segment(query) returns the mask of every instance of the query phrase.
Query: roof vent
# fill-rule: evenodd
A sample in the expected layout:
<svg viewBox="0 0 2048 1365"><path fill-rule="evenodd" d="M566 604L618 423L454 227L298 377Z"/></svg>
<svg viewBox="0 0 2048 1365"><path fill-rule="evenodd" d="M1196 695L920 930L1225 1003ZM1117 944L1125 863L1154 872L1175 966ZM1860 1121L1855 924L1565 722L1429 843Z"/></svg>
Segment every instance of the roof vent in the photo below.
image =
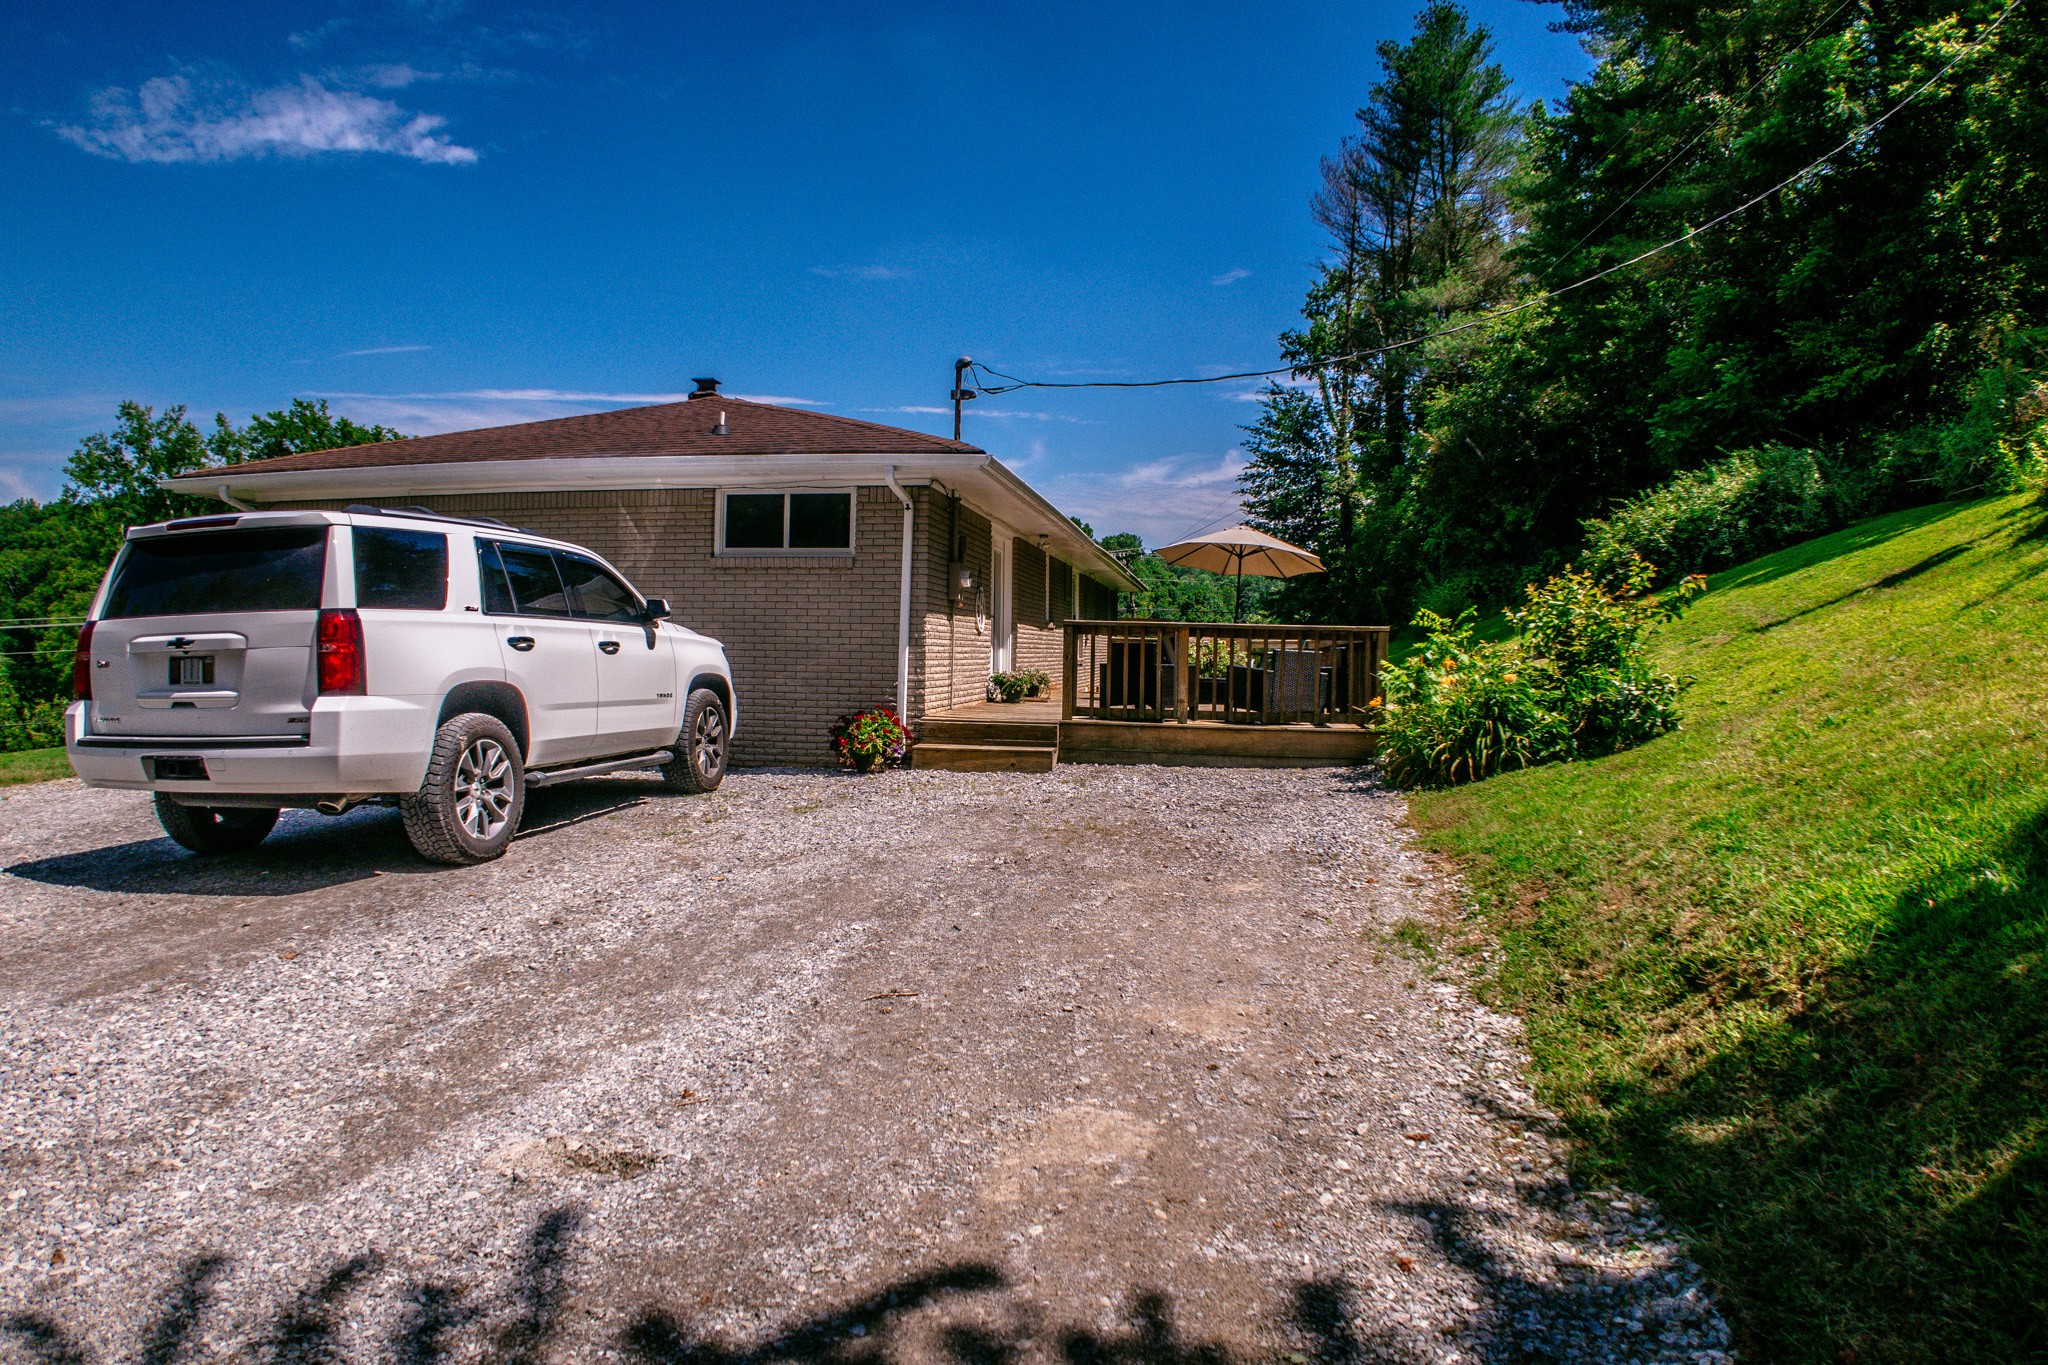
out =
<svg viewBox="0 0 2048 1365"><path fill-rule="evenodd" d="M716 396L721 382L717 378L707 377L697 377L692 380L697 387L689 396L690 400L694 400Z"/></svg>
<svg viewBox="0 0 2048 1365"><path fill-rule="evenodd" d="M712 430L713 434L723 436L729 433L725 412L721 411L717 422Z"/></svg>

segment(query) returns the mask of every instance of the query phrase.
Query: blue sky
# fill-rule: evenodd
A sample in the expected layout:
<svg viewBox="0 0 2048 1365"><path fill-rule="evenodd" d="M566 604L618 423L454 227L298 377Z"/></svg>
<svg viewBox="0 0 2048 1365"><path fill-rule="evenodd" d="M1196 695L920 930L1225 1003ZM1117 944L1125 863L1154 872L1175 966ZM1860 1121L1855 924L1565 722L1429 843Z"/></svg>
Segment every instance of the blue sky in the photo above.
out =
<svg viewBox="0 0 2048 1365"><path fill-rule="evenodd" d="M65 454L127 397L241 419L302 394L412 434L531 419L682 394L694 375L718 375L728 390L943 433L951 361L963 353L1021 375L1074 378L1222 372L1271 365L1322 247L1304 202L1375 75L1374 43L1408 34L1416 4L787 6L640 5L495 7L452 0L349 0L251 5L15 2L0 19L7 102L0 141L0 498L55 494ZM1148 393L1022 392L971 404L967 434L1101 530L1135 529L1154 544L1228 515L1250 385ZM1489 0L1472 5L1523 98L1554 98L1592 65L1547 4Z"/></svg>

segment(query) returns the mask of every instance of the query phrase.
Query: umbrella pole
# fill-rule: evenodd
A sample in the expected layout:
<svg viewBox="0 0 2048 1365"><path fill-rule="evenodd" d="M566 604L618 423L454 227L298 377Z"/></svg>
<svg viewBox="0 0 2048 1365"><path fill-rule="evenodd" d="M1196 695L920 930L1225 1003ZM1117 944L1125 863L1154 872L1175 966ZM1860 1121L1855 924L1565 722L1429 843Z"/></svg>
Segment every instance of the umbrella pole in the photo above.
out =
<svg viewBox="0 0 2048 1365"><path fill-rule="evenodd" d="M1237 557L1237 572L1233 623L1242 623L1242 584L1244 555L1240 552Z"/></svg>

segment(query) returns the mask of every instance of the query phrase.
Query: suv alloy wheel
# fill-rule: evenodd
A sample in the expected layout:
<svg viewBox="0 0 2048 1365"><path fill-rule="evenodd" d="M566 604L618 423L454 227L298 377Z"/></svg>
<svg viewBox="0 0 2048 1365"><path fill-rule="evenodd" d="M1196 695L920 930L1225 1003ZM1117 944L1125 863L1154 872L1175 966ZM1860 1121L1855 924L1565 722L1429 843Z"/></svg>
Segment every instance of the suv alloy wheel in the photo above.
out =
<svg viewBox="0 0 2048 1365"><path fill-rule="evenodd" d="M400 809L408 839L422 856L432 861L458 865L478 863L501 857L518 827L525 796L525 774L516 742L507 728L493 716L472 712L453 717L439 728L427 774L418 792L400 798Z"/></svg>
<svg viewBox="0 0 2048 1365"><path fill-rule="evenodd" d="M660 768L666 783L673 790L686 793L704 793L716 789L722 781L728 761L728 729L726 709L716 693L707 688L697 688L689 694L673 760Z"/></svg>

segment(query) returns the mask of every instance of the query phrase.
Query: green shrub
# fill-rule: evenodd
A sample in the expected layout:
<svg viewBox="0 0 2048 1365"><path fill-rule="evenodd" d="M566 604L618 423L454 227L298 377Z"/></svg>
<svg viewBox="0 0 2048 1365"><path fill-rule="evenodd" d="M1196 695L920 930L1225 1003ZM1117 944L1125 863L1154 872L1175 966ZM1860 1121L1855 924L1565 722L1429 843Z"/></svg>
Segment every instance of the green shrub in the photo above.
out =
<svg viewBox="0 0 2048 1365"><path fill-rule="evenodd" d="M1740 453L1698 470L1689 471L1617 508L1609 517L1585 523L1587 545L1581 561L1602 582L1616 583L1633 557L1661 566L1673 579L1723 568L1820 533L1834 523L1838 512L1816 453L1782 445Z"/></svg>
<svg viewBox="0 0 2048 1365"><path fill-rule="evenodd" d="M1399 784L1436 786L1474 781L1505 770L1614 752L1678 727L1681 680L1654 668L1645 657L1648 632L1704 588L1704 580L1689 576L1675 591L1659 596L1647 591L1656 571L1639 557L1629 556L1616 571L1617 581L1605 584L1588 571L1570 569L1526 590L1527 605L1508 614L1517 636L1502 643L1482 643L1475 636L1476 613L1469 609L1453 621L1426 609L1416 617L1426 639L1401 663L1387 665L1381 747L1382 768Z"/></svg>
<svg viewBox="0 0 2048 1365"><path fill-rule="evenodd" d="M46 748L62 744L65 700L51 697L22 697L16 688L6 659L0 659L0 752L13 752Z"/></svg>
<svg viewBox="0 0 2048 1365"><path fill-rule="evenodd" d="M1382 769L1401 785L1443 785L1480 779L1503 771L1559 758L1568 745L1568 733L1547 696L1512 647L1480 643L1474 636L1475 611L1469 608L1453 621L1424 608L1414 622L1426 632L1424 641L1401 663L1391 663L1384 669L1385 715L1379 744Z"/></svg>

